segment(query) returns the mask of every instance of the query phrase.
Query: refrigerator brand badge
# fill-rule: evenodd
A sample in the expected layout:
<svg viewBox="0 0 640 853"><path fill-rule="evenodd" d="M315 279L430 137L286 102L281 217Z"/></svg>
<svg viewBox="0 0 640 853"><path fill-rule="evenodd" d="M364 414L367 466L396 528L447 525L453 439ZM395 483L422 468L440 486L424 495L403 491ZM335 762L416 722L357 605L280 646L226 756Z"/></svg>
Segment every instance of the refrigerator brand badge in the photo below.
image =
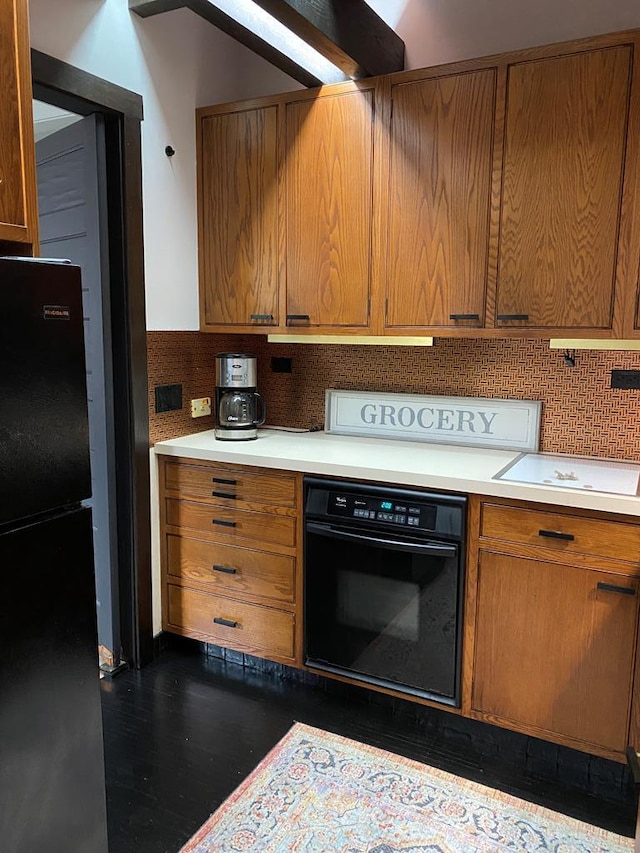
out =
<svg viewBox="0 0 640 853"><path fill-rule="evenodd" d="M43 319L48 320L71 320L71 310L68 306L54 305L43 305Z"/></svg>
<svg viewBox="0 0 640 853"><path fill-rule="evenodd" d="M536 401L510 400L346 391L330 389L326 393L326 431L339 434L492 447L501 449L538 450L541 403Z"/></svg>

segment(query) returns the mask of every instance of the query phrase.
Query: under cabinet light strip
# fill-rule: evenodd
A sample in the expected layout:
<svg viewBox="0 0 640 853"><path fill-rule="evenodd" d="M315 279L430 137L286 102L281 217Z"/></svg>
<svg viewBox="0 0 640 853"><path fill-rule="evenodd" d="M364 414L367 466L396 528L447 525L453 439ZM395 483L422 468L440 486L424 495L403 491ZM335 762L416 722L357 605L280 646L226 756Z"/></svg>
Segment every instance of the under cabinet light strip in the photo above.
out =
<svg viewBox="0 0 640 853"><path fill-rule="evenodd" d="M297 343L310 344L353 345L400 346L414 346L428 347L433 346L433 337L372 336L346 335L297 335L273 334L267 336L268 343L289 344Z"/></svg>
<svg viewBox="0 0 640 853"><path fill-rule="evenodd" d="M550 349L587 350L618 351L640 351L640 339L635 340L593 339L551 339L549 342Z"/></svg>

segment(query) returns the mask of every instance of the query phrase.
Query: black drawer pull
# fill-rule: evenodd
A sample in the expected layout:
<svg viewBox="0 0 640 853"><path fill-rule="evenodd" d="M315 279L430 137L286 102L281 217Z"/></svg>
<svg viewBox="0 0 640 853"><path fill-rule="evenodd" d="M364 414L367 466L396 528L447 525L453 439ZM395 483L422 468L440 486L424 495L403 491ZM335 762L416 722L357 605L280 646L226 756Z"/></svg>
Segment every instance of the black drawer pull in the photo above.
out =
<svg viewBox="0 0 640 853"><path fill-rule="evenodd" d="M575 537L573 534L565 533L557 531L549 530L544 530L542 529L538 531L538 535L544 537L568 541L574 541Z"/></svg>
<svg viewBox="0 0 640 853"><path fill-rule="evenodd" d="M635 587L625 587L603 582L597 582L597 589L599 590L618 593L626 595L635 596L636 592Z"/></svg>
<svg viewBox="0 0 640 853"><path fill-rule="evenodd" d="M251 314L251 321L266 321L273 322L273 314Z"/></svg>
<svg viewBox="0 0 640 853"><path fill-rule="evenodd" d="M236 522L228 521L226 520L212 519L212 524L228 527L236 527Z"/></svg>
<svg viewBox="0 0 640 853"><path fill-rule="evenodd" d="M454 321L461 320L471 320L480 321L480 314L450 314L449 319Z"/></svg>
<svg viewBox="0 0 640 853"><path fill-rule="evenodd" d="M237 574L237 569L235 568L217 564L212 564L212 570L223 573L230 574Z"/></svg>
<svg viewBox="0 0 640 853"><path fill-rule="evenodd" d="M215 617L213 620L214 623L217 624L232 628L238 628L238 621L229 620L221 617Z"/></svg>
<svg viewBox="0 0 640 853"><path fill-rule="evenodd" d="M214 483L226 485L236 485L237 481L233 479L226 479L222 478L212 477L212 482Z"/></svg>
<svg viewBox="0 0 640 853"><path fill-rule="evenodd" d="M235 494L224 492L212 491L212 496L221 498L230 499L237 499L237 495Z"/></svg>
<svg viewBox="0 0 640 853"><path fill-rule="evenodd" d="M294 321L305 321L310 322L310 315L306 314L287 314L286 319L287 323Z"/></svg>
<svg viewBox="0 0 640 853"><path fill-rule="evenodd" d="M501 315L497 315L497 321L529 321L529 314L503 314Z"/></svg>

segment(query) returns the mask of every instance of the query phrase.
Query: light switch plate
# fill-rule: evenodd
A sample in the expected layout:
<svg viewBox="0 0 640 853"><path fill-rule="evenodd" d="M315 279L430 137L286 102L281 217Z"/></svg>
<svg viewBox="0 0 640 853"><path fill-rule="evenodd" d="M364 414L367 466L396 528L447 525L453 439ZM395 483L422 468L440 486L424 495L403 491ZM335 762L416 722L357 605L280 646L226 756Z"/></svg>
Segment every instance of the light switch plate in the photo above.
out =
<svg viewBox="0 0 640 853"><path fill-rule="evenodd" d="M211 397L203 397L205 398L191 399L191 412L192 418L196 418L211 415Z"/></svg>

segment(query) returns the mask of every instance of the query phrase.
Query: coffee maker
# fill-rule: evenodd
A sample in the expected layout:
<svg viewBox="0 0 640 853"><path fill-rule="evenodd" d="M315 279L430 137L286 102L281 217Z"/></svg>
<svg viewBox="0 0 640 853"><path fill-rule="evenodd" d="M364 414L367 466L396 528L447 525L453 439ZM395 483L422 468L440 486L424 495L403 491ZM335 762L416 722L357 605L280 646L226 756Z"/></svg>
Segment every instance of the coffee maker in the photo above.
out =
<svg viewBox="0 0 640 853"><path fill-rule="evenodd" d="M215 437L222 440L249 440L257 438L257 427L264 423L266 415L264 400L256 389L257 366L255 356L247 354L221 353L216 356L216 381L215 398L216 402L215 413L216 418Z"/></svg>

